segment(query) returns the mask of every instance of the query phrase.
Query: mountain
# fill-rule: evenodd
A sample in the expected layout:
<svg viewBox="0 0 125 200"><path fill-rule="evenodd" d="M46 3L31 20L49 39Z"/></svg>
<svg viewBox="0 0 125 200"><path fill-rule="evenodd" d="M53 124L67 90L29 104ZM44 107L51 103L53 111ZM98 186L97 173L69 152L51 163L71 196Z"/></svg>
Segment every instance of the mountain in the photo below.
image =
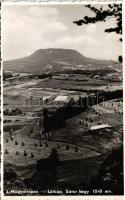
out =
<svg viewBox="0 0 125 200"><path fill-rule="evenodd" d="M69 49L55 49L52 48L48 49L40 49L31 55L30 56L18 59L6 61L3 63L4 67L4 69L9 71L24 72L36 74L45 72L50 71L63 71L69 69L73 69L71 70L78 69L82 70L89 69L108 69L106 68L113 69L114 67L114 62L110 60L109 61L105 60L99 60L88 58L82 55L82 54L75 50Z"/></svg>

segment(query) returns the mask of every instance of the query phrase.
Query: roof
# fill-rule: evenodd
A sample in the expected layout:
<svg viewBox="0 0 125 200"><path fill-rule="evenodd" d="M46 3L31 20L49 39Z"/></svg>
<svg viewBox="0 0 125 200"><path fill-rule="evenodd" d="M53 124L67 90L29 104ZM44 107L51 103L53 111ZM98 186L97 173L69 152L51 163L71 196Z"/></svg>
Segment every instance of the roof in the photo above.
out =
<svg viewBox="0 0 125 200"><path fill-rule="evenodd" d="M63 102L61 101L66 102L67 102L68 98L68 96L64 96L60 95L56 97L54 101L56 101Z"/></svg>
<svg viewBox="0 0 125 200"><path fill-rule="evenodd" d="M89 129L91 130L95 130L107 128L111 128L112 127L107 124L101 124L103 125L99 125L93 126Z"/></svg>

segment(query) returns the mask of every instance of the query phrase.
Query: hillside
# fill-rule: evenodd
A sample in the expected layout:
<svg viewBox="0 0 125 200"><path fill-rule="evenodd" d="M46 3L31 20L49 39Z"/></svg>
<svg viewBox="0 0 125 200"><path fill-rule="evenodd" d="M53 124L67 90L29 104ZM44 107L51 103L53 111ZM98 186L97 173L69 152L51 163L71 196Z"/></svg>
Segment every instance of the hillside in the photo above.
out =
<svg viewBox="0 0 125 200"><path fill-rule="evenodd" d="M115 65L113 61L101 60L99 60L88 58L82 55L82 54L75 50L69 49L40 49L31 55L27 57L13 60L6 61L3 63L4 67L4 69L9 71L24 72L36 74L50 71L54 72L55 71L62 71L78 69L82 70L87 69L105 69L109 68L110 69L114 69L114 65Z"/></svg>

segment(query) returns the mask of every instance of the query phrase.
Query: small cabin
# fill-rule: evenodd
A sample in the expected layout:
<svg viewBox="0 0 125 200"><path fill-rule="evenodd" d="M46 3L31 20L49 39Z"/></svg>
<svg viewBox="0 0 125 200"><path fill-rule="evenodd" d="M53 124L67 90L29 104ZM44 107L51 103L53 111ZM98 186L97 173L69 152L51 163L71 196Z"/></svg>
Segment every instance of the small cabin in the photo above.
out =
<svg viewBox="0 0 125 200"><path fill-rule="evenodd" d="M107 124L99 124L101 125L96 125L89 128L89 131L92 133L102 130L106 130L111 128L111 126Z"/></svg>

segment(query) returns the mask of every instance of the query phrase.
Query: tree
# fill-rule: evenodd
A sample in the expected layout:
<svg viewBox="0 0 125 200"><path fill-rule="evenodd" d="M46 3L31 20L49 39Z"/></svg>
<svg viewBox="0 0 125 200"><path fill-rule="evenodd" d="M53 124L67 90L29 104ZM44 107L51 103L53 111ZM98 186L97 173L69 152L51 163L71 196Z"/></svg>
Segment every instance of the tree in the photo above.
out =
<svg viewBox="0 0 125 200"><path fill-rule="evenodd" d="M45 107L43 110L43 123L44 133L48 132L49 130L49 120L48 111Z"/></svg>
<svg viewBox="0 0 125 200"><path fill-rule="evenodd" d="M108 4L106 9L102 6L99 8L94 8L96 7L89 5L84 6L88 8L93 12L94 12L95 16L94 17L84 16L84 18L73 22L74 23L78 25L79 26L83 25L84 24L91 24L99 22L104 22L112 18L114 18L116 21L116 26L114 27L107 28L106 27L105 32L109 33L114 32L121 35L122 33L122 4ZM121 36L119 40L122 41L122 40Z"/></svg>
<svg viewBox="0 0 125 200"><path fill-rule="evenodd" d="M118 59L121 64L123 61L123 60L122 56L119 56Z"/></svg>

